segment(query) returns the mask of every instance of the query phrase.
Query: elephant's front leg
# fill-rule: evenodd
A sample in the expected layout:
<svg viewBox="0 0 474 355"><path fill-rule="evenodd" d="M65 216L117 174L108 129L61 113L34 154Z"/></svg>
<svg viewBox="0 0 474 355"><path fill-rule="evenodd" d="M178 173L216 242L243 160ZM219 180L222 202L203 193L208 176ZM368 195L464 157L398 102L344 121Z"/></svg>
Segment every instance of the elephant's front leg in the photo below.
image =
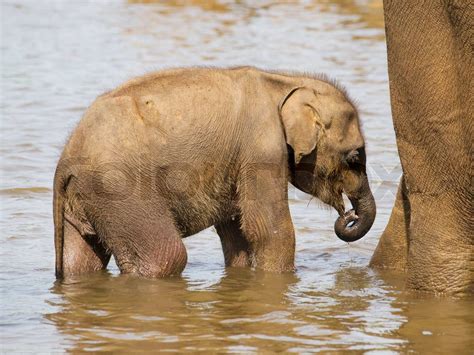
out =
<svg viewBox="0 0 474 355"><path fill-rule="evenodd" d="M280 176L275 172L269 176L259 176L256 183L250 182L242 189L243 193L239 197L239 205L241 212L241 230L250 247L251 265L263 270L281 272L294 271L295 239L295 235L288 204L287 195L287 181L285 175Z"/></svg>
<svg viewBox="0 0 474 355"><path fill-rule="evenodd" d="M242 229L244 234L249 242L250 246L251 262L252 266L265 270L279 272L294 271L295 241L294 230L287 203L271 204L262 202L246 203L243 212L243 220Z"/></svg>

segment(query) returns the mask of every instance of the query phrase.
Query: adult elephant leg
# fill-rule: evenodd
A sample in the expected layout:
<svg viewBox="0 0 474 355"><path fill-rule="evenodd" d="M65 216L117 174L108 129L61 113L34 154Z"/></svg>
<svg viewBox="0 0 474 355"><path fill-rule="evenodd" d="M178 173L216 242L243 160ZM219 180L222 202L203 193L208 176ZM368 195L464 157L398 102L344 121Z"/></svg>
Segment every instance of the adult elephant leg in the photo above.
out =
<svg viewBox="0 0 474 355"><path fill-rule="evenodd" d="M249 256L250 246L248 242L245 238L240 228L240 219L236 219L234 220L229 220L216 225L216 230L220 238L224 255L225 263L226 267L241 267L250 266L250 260Z"/></svg>
<svg viewBox="0 0 474 355"><path fill-rule="evenodd" d="M407 286L412 289L438 293L462 293L473 292L474 276L474 247L472 215L472 146L473 128L472 107L474 107L472 41L474 28L473 23L474 16L471 2L454 0L436 1L384 0L384 4L392 112L397 141L410 209L410 217L408 233Z"/></svg>
<svg viewBox="0 0 474 355"><path fill-rule="evenodd" d="M388 224L385 229L378 244L370 263L370 267L406 270L408 247L408 234L410 219L410 208L404 179L402 175L398 189L396 199Z"/></svg>
<svg viewBox="0 0 474 355"><path fill-rule="evenodd" d="M116 201L109 203L105 215L100 216L100 228L106 236L107 244L112 251L121 273L154 278L159 278L181 274L187 262L187 255L185 247L169 211L155 202L132 197L123 201Z"/></svg>

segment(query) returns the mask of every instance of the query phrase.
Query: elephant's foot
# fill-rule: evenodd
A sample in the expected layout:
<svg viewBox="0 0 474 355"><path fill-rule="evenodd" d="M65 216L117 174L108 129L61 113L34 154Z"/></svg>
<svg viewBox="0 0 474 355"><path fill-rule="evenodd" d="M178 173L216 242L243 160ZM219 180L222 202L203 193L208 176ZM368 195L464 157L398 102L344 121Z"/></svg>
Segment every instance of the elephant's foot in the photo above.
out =
<svg viewBox="0 0 474 355"><path fill-rule="evenodd" d="M226 267L243 267L250 266L250 245L244 237L240 228L240 218L236 217L234 219L218 224L215 227L218 234L221 240Z"/></svg>
<svg viewBox="0 0 474 355"><path fill-rule="evenodd" d="M464 224L457 211L457 203L450 194L435 194L411 193L409 199L406 187L402 178L394 208L388 224L381 238L369 266L402 270L407 271L407 287L413 290L437 293L474 293L474 269L472 259L474 252L471 227Z"/></svg>
<svg viewBox="0 0 474 355"><path fill-rule="evenodd" d="M83 235L79 232L80 228L73 226L70 221L64 220L63 264L62 267L64 277L84 274L105 269L110 259L111 254L106 249L100 241L97 235Z"/></svg>
<svg viewBox="0 0 474 355"><path fill-rule="evenodd" d="M463 215L457 211L457 202L450 194L446 193L435 196L424 194L412 194L410 200L412 207L410 230L410 241L407 268L407 286L412 289L443 294L474 294L474 245L471 226L465 223L458 217Z"/></svg>

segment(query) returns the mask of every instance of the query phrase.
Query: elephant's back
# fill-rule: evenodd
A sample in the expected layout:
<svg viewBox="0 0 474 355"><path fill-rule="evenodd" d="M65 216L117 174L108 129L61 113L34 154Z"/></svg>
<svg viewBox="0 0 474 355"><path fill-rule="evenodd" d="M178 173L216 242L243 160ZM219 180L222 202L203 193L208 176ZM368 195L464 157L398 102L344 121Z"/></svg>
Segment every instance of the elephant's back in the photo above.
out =
<svg viewBox="0 0 474 355"><path fill-rule="evenodd" d="M151 74L128 82L100 98L93 106L107 116L114 125L115 135L129 143L127 149L144 149L155 154L166 155L182 154L186 152L201 151L224 144L231 146L236 144L245 123L242 121L248 108L245 102L246 98L245 83L236 79L234 72L225 70L197 69L182 69L155 74ZM104 130L99 130L104 136L108 133ZM123 109L117 110L117 102ZM111 112L117 112L113 118ZM107 105L114 108L108 110Z"/></svg>
<svg viewBox="0 0 474 355"><path fill-rule="evenodd" d="M151 74L132 80L97 98L87 110L71 136L63 152L63 158L86 157L97 164L102 164L114 161L132 160L148 156L153 160L170 161L185 160L199 152L208 152L207 158L212 160L212 154L226 154L225 150L235 150L240 134L242 123L242 111L245 104L245 86L250 84L236 78L236 73L228 70L194 69L179 69Z"/></svg>

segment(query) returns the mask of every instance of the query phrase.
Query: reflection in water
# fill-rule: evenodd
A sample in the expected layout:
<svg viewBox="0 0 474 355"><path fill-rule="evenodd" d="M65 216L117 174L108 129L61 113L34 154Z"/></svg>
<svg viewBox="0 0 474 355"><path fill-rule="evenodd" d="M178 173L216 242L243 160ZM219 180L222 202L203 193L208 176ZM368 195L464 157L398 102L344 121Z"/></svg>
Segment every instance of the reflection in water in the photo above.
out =
<svg viewBox="0 0 474 355"><path fill-rule="evenodd" d="M426 351L426 349L435 349L435 352L442 354L472 354L474 347L474 332L473 301L464 299L456 300L447 298L441 301L435 297L415 295L413 298L406 298L401 305L402 310L406 316L408 320L401 328L398 333L411 341L410 348L418 352Z"/></svg>
<svg viewBox="0 0 474 355"><path fill-rule="evenodd" d="M397 329L404 319L395 315L388 303L394 297L386 297L386 293L372 288L374 280L367 268L342 268L332 277L333 287L329 289L315 284L312 278L300 279L299 275L266 273L244 269L228 269L215 284L202 287L194 281L181 278L166 280L146 280L123 276L112 277L104 272L53 286L52 292L60 296L54 305L60 310L46 316L71 342L71 350L78 351L140 349L184 349L194 351L210 351L214 350L243 351L265 349L275 351L327 349L371 349L399 347L405 341L391 337L384 337L384 331Z"/></svg>
<svg viewBox="0 0 474 355"><path fill-rule="evenodd" d="M61 312L46 316L63 332L77 341L73 346L78 350L91 350L97 347L109 350L128 348L132 349L139 341L141 349L164 349L187 348L191 350L206 350L237 346L239 342L231 341L231 336L238 337L249 333L247 327L254 328L268 322L277 324L280 317L283 323L286 315L285 294L288 286L296 281L295 275L276 275L257 273L247 270L235 270L229 269L216 284L201 289L197 283L180 278L167 280L144 280L123 276L113 277L103 274L84 280L77 279L69 283L55 286L53 291L61 296Z"/></svg>
<svg viewBox="0 0 474 355"><path fill-rule="evenodd" d="M451 300L415 296L405 292L400 275L371 271L366 265L390 214L400 170L390 114L381 0L249 1L154 1L138 0L107 2L5 0L1 2L2 25L2 118L0 195L2 199L0 219L1 332L0 348L3 353L99 350L155 351L161 349L212 352L367 350L421 351L461 353L472 349L473 317L473 299ZM189 261L182 277L168 280L143 280L118 275L117 268L111 265L109 273L100 273L53 285L54 263L51 191L54 169L65 139L94 97L135 75L169 66L211 65L224 66L249 64L272 69L291 69L326 73L339 79L359 103L367 144L370 181L378 207L377 218L369 234L360 241L349 246L336 239L333 230L334 212L320 206L303 193L290 188L290 206L297 236L297 273L280 275L237 269L224 269L219 240L212 228L185 240Z"/></svg>

